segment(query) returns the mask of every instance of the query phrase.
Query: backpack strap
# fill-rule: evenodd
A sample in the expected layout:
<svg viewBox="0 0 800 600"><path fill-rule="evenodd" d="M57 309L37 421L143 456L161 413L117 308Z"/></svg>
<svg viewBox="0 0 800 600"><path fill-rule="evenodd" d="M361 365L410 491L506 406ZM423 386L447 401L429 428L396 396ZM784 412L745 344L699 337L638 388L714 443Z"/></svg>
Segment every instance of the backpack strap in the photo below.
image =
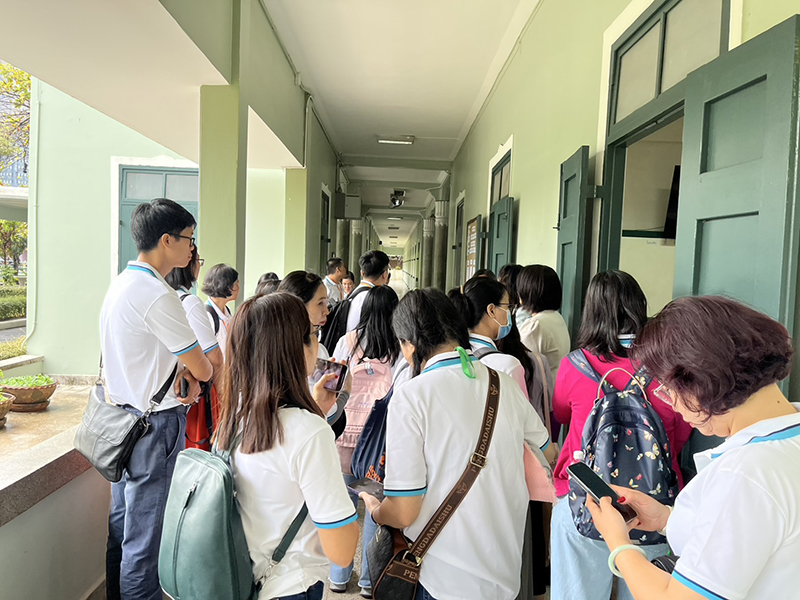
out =
<svg viewBox="0 0 800 600"><path fill-rule="evenodd" d="M482 346L473 352L473 356L479 361L483 359L484 357L495 354L500 354L500 351L495 348L493 348L486 346Z"/></svg>
<svg viewBox="0 0 800 600"><path fill-rule="evenodd" d="M190 293L186 293L184 294L179 296L180 301L183 302L187 297L191 295Z"/></svg>
<svg viewBox="0 0 800 600"><path fill-rule="evenodd" d="M220 327L220 319L215 308L206 302L205 306L208 313L211 317L213 322L214 334L217 335L219 331Z"/></svg>
<svg viewBox="0 0 800 600"><path fill-rule="evenodd" d="M533 357L538 375L541 379L543 392L543 410L545 418L545 424L548 432L552 437L551 420L550 414L552 408L547 373L548 369L545 369L543 359L541 354L537 352L529 353Z"/></svg>
<svg viewBox="0 0 800 600"><path fill-rule="evenodd" d="M608 374L614 371L623 371L627 373L624 369L616 368L609 370L606 374L601 377L597 371L592 366L585 353L582 349L578 349L567 355L569 361L578 371L591 380L598 384L597 399L601 398L601 392L606 393L618 391L607 379ZM629 377L632 377L629 372Z"/></svg>

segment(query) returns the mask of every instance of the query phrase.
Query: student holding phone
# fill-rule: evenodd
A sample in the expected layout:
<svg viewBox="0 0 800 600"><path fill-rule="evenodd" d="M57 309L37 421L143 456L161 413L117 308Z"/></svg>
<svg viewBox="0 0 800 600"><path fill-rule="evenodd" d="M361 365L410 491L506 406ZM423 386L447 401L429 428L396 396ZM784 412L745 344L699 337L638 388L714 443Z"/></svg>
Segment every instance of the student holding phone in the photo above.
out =
<svg viewBox="0 0 800 600"><path fill-rule="evenodd" d="M611 552L609 567L619 570L635 600L731 600L800 599L796 562L800 547L800 509L797 499L800 481L800 404L789 403L778 385L790 372L794 348L787 329L769 317L735 301L720 297L684 297L670 303L642 331L633 350L633 359L643 365L662 383L656 394L660 402L671 407L701 433L728 438L718 447L694 455L699 473L678 496L672 511L647 495L623 488L615 489L638 514L637 521L628 526L606 497L598 504L586 501L596 525ZM630 542L628 527L651 531L664 530L675 555L679 557L671 575L650 564Z"/></svg>
<svg viewBox="0 0 800 600"><path fill-rule="evenodd" d="M351 562L358 542L357 515L341 477L333 433L324 421L324 415L335 402L335 395L324 388L333 375L322 376L310 394L306 379L316 367L318 342L301 301L288 293L277 293L252 297L239 308L231 323L226 375L221 392L222 412L216 442L221 449L233 449L232 460L239 508L256 580L263 583L258 598L284 600L322 600L330 562L346 566ZM309 513L280 563L270 567L270 558L305 503ZM238 432L241 441L233 441Z"/></svg>

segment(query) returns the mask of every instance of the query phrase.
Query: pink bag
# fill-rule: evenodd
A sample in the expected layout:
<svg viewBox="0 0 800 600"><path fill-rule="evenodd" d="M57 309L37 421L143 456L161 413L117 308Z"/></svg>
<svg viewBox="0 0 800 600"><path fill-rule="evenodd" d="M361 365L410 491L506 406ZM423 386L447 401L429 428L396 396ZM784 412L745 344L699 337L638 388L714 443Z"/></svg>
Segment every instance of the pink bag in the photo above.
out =
<svg viewBox="0 0 800 600"><path fill-rule="evenodd" d="M524 442L524 460L526 484L529 492L529 500L534 501L552 503L556 503L556 494L553 482L552 473L549 467L543 466L546 462L543 454L540 450L536 449L537 454Z"/></svg>

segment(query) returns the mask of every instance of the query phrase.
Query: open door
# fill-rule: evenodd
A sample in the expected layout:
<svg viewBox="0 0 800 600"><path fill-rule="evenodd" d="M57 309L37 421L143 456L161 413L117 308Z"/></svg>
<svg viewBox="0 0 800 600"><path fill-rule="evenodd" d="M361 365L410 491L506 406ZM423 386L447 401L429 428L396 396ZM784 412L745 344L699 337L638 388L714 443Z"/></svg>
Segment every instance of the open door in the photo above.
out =
<svg viewBox="0 0 800 600"><path fill-rule="evenodd" d="M798 93L796 45L798 41L798 17L794 17L688 75L687 81L683 158L676 244L675 296L698 294L726 294L762 310L780 321L793 332L798 250L797 195Z"/></svg>
<svg viewBox="0 0 800 600"><path fill-rule="evenodd" d="M590 261L589 232L590 221L589 200L593 196L588 182L589 166L589 146L582 146L576 153L561 165L560 194L558 230L558 247L557 270L563 289L561 314L565 319L573 344L579 331L582 306L586 289L588 285Z"/></svg>
<svg viewBox="0 0 800 600"><path fill-rule="evenodd" d="M489 258L487 267L496 274L505 265L513 262L513 220L514 199L507 195L492 206L489 219Z"/></svg>

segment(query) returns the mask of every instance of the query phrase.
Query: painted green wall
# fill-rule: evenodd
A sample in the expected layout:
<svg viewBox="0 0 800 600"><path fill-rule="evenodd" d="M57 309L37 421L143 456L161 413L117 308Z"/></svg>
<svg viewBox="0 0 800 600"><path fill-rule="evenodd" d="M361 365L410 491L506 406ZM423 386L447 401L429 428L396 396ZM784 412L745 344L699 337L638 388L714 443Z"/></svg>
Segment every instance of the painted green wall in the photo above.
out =
<svg viewBox="0 0 800 600"><path fill-rule="evenodd" d="M402 254L403 258L404 281L408 289L415 289L420 286L420 281L422 265L422 244L423 226L421 220L409 236L407 242L401 250L386 249L387 254L391 255L398 254Z"/></svg>
<svg viewBox="0 0 800 600"><path fill-rule="evenodd" d="M44 371L54 374L96 374L99 357L99 314L104 295L112 276L111 235L119 226L111 221L111 208L118 200L118 190L113 190L111 157L133 157L141 159L163 156L181 159L174 153L80 102L38 80L34 80L32 89L31 156L33 160L29 210L30 214L28 320L28 353L45 355Z"/></svg>
<svg viewBox="0 0 800 600"><path fill-rule="evenodd" d="M233 16L233 0L203 0L201 8L196 0L160 0L161 3L192 40L208 58L214 66L225 78L228 82L232 82Z"/></svg>
<svg viewBox="0 0 800 600"><path fill-rule="evenodd" d="M247 200L246 251L245 277L242 297L249 297L253 292L260 275L269 271L274 271L282 278L285 274L286 188L286 176L284 170L266 169L248 169Z"/></svg>
<svg viewBox="0 0 800 600"><path fill-rule="evenodd" d="M286 169L285 174L286 178L285 233L285 274L292 271L305 269L306 238L307 234L306 227L306 211L308 195L307 174L307 169Z"/></svg>
<svg viewBox="0 0 800 600"><path fill-rule="evenodd" d="M330 192L330 205L332 213L336 183L337 155L329 143L313 110L309 118L307 179L307 197L305 253L305 268L318 273L323 272L320 264L321 212L322 203L321 198L323 183ZM335 222L329 214L328 237L330 241L328 255L335 250Z"/></svg>

